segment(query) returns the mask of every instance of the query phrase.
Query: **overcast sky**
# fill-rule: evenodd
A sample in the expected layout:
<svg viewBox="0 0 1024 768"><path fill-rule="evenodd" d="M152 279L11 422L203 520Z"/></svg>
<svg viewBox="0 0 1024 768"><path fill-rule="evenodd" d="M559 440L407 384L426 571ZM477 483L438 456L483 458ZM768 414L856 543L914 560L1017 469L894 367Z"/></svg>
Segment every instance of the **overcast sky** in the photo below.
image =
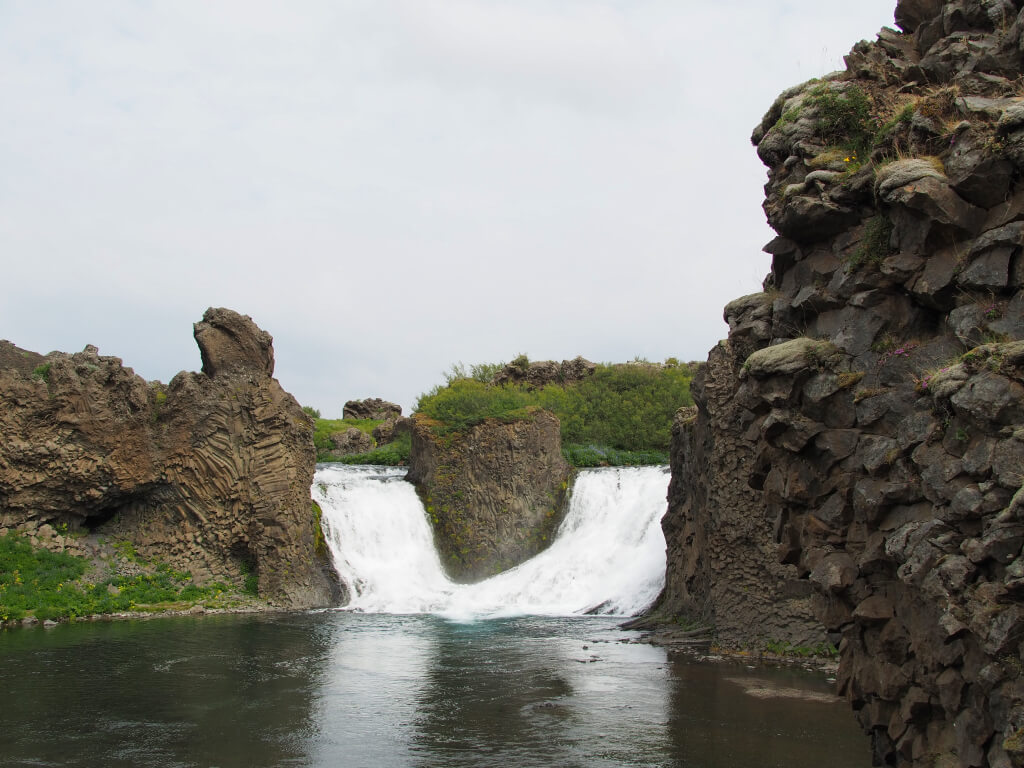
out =
<svg viewBox="0 0 1024 768"><path fill-rule="evenodd" d="M892 23L893 0L381 0L64 2L0 0L0 252L3 279L0 336L34 351L77 351L92 342L148 379L167 381L179 370L201 367L191 328L208 306L225 306L249 315L274 336L278 378L301 402L338 417L345 400L379 395L411 408L453 362L584 357L597 361L699 359L727 332L720 311L730 299L759 290L770 259L759 250L773 235L760 208L765 174L748 137L781 89L838 68L852 45Z"/></svg>

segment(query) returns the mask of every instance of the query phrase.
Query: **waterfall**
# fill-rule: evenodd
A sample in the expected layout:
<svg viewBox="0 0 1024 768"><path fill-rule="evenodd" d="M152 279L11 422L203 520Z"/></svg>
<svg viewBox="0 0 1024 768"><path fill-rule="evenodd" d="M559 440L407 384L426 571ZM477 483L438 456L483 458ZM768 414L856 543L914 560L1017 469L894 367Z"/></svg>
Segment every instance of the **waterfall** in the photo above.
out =
<svg viewBox="0 0 1024 768"><path fill-rule="evenodd" d="M458 619L520 615L568 615L590 613L628 616L640 612L656 598L664 584L665 542L659 525L666 505L667 467L615 468L580 471L574 485L568 511L550 547L525 563L474 585L453 584L443 572L426 514L412 485L403 480L405 469L334 465L317 468L312 491L323 512L322 523L338 574L352 597L347 609L384 613L434 613Z"/></svg>

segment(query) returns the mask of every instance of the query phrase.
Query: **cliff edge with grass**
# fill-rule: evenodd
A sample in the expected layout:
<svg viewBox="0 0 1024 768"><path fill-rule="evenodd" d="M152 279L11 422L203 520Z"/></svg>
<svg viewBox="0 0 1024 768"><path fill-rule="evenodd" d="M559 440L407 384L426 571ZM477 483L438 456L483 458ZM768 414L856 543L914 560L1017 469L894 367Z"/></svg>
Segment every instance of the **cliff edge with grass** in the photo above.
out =
<svg viewBox="0 0 1024 768"><path fill-rule="evenodd" d="M571 468L613 465L666 463L672 415L681 406L689 403L690 367L673 360L658 365L643 361L617 365L595 364L579 357L572 360L531 362L522 354L507 364L455 365L444 384L421 396L412 419L408 479L415 483L427 510L442 561L452 579L473 582L522 563L549 545L564 514L564 501L571 485Z"/></svg>
<svg viewBox="0 0 1024 768"><path fill-rule="evenodd" d="M74 355L56 352L42 356L0 341L0 528L4 533L65 554L110 559L112 542L129 554L130 567L142 572L138 563L155 564L149 570L191 579L199 587L216 583L258 596L267 604L291 608L326 606L335 600L332 572L310 495L315 460L311 421L275 378L272 339L247 317L225 309L209 309L193 331L202 356L202 373L178 373L168 385L143 380L117 358L99 355L94 346Z"/></svg>
<svg viewBox="0 0 1024 768"><path fill-rule="evenodd" d="M910 766L1024 766L1024 254L1024 4L1018 0L900 0L894 18L902 31L883 29L875 42L861 42L848 54L845 71L789 89L778 98L752 136L768 170L764 211L779 236L766 247L772 265L762 293L738 299L724 309L730 331L693 382L696 411L681 415L673 430L671 502L664 523L670 553L662 617L710 622L730 644L755 646L774 639L765 633L825 634L840 650L838 685L873 740L875 764Z"/></svg>
<svg viewBox="0 0 1024 768"><path fill-rule="evenodd" d="M417 415L412 418L412 448L407 479L416 485L433 528L441 562L451 579L461 582L476 582L528 560L549 545L564 513L563 504L570 478L570 467L562 455L558 419L548 411L536 409L510 420L492 419L458 430L448 430L428 417Z"/></svg>

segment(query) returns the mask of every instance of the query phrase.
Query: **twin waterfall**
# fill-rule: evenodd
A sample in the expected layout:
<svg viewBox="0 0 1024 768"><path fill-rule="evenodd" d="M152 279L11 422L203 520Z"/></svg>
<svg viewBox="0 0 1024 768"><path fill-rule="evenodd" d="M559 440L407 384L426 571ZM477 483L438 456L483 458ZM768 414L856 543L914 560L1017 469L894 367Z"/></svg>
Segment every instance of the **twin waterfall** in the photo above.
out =
<svg viewBox="0 0 1024 768"><path fill-rule="evenodd" d="M424 509L412 485L403 480L405 469L334 465L317 469L312 492L323 511L322 524L339 576L352 597L346 609L378 613L434 613L456 620L524 615L562 616L588 613L627 616L641 612L657 597L664 583L665 543L660 526L669 476L667 467L619 468L581 471L576 479L566 515L550 547L525 563L477 584L455 584L444 575Z"/></svg>

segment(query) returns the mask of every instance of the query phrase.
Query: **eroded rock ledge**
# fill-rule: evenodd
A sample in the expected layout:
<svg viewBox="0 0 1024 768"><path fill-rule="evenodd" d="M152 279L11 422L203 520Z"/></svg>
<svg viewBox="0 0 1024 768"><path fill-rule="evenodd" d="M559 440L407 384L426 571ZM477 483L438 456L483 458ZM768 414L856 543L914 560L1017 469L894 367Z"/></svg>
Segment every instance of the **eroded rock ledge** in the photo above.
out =
<svg viewBox="0 0 1024 768"><path fill-rule="evenodd" d="M860 42L847 58L847 71L793 88L781 95L752 136L769 171L764 211L780 236L765 248L773 260L764 293L735 300L724 310L730 331L693 384L697 413L681 415L675 430L670 506L664 522L670 553L663 610L712 621L731 643L759 643L767 633L827 631L840 650L839 686L872 739L876 764L910 766L1024 766L1024 351L1024 88L1024 4L1018 0L902 0L895 13L903 32L883 29L876 42Z"/></svg>
<svg viewBox="0 0 1024 768"><path fill-rule="evenodd" d="M241 586L245 573L257 573L259 595L277 606L296 608L329 605L335 595L330 566L309 495L315 460L310 421L298 404L272 377L274 362L271 337L246 317L226 309L210 309L193 329L203 360L203 373L178 373L167 386L142 379L116 357L100 356L94 346L76 354L52 353L44 357L0 341L0 516L0 527L13 529L46 525L118 535L132 542L139 555L191 573L199 585L221 579Z"/></svg>

